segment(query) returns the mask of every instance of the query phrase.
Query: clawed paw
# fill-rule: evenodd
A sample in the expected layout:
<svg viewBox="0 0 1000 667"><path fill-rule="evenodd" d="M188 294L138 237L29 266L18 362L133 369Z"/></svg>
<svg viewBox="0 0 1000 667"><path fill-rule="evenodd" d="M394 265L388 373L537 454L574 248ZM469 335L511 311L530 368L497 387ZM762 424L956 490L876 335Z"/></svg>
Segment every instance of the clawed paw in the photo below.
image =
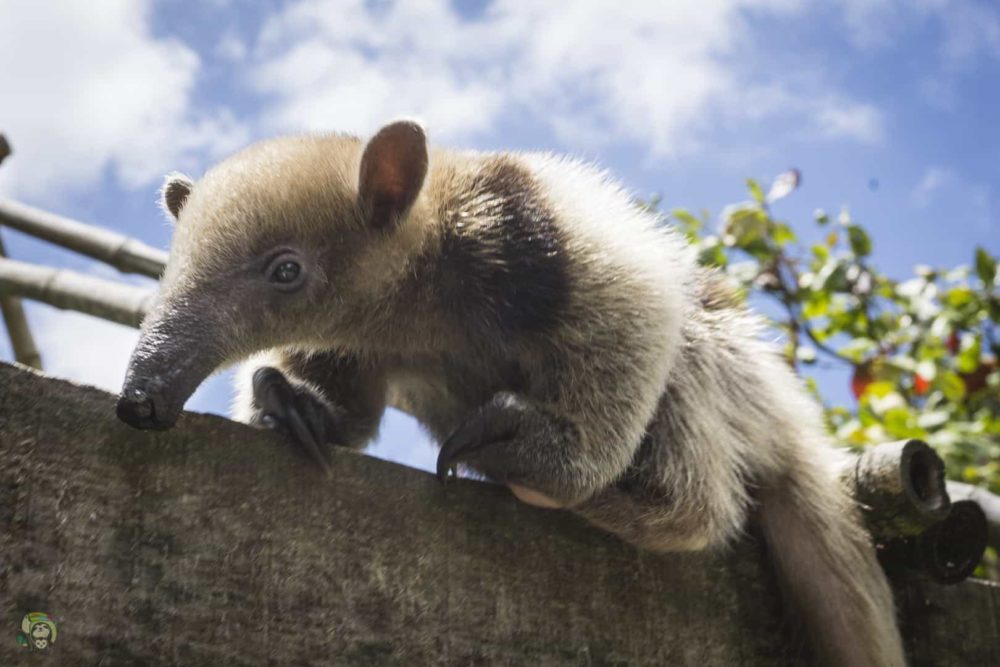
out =
<svg viewBox="0 0 1000 667"><path fill-rule="evenodd" d="M441 448L437 462L437 477L442 484L447 484L449 480L457 476L457 468L459 464L473 462L484 449L509 441L517 434L517 421L504 413L493 410L486 409L457 429L446 439Z"/></svg>
<svg viewBox="0 0 1000 667"><path fill-rule="evenodd" d="M255 372L253 378L253 391L254 401L259 412L258 423L264 427L285 430L293 440L322 470L327 477L332 476L328 437L329 433L327 407L311 393L297 390L279 370L264 366Z"/></svg>

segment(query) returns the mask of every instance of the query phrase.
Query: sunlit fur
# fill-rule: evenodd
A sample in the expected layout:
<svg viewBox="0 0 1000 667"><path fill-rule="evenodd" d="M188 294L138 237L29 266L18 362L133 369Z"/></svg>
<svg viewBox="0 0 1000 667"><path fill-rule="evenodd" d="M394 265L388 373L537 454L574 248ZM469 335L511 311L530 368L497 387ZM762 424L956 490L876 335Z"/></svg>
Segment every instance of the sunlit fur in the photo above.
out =
<svg viewBox="0 0 1000 667"><path fill-rule="evenodd" d="M838 452L827 442L817 406L771 344L760 340L760 320L735 302L719 276L696 267L691 250L604 173L575 161L542 154L490 154L432 151L427 179L409 215L390 233L365 233L363 216L357 209L357 172L364 143L344 136L284 138L255 146L216 167L195 186L183 209L163 289L165 302L198 292L200 281L278 238L294 238L319 250L323 287L305 308L252 326L233 310L227 357L233 361L260 352L239 376L234 416L250 422L256 417L248 376L259 365L280 367L296 384L322 397L345 421L355 417L339 408L335 390L303 371L304 355L350 355L386 388L383 400L371 400L357 417L376 421L387 403L415 415L436 439L443 439L496 392L513 391L529 404L574 426L572 442L558 444L543 431L533 440L539 473L533 486L512 475L507 483L574 511L640 547L660 551L705 549L725 546L752 524L764 535L796 616L804 619L820 660L831 665L897 666L904 663L890 592L851 502L836 480ZM454 234L483 239L474 260L503 263L507 249L495 248L499 191L483 192L479 185L492 169L500 190L526 174L536 203L554 221L569 288L554 323L531 323L513 331L495 332L487 310L455 313L439 292L457 293L455 284L418 284L427 275L446 282L433 266ZM366 436L345 444L362 447L375 430L365 427ZM535 464L529 453L518 469Z"/></svg>

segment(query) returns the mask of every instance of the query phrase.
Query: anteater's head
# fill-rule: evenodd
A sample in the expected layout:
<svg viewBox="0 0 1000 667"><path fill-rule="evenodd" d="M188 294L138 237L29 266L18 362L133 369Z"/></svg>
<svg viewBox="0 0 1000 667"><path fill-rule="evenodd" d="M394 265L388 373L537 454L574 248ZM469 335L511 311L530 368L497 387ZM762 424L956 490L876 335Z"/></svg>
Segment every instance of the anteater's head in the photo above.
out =
<svg viewBox="0 0 1000 667"><path fill-rule="evenodd" d="M321 136L278 139L257 144L218 164L196 183L181 175L169 175L162 190L162 205L176 225L169 261L161 282L157 304L145 321L128 369L117 409L118 418L139 429L166 429L174 424L185 402L204 379L217 368L269 348L286 346L321 347L330 344L360 311L378 279L370 270L374 262L392 262L392 247L405 244L402 220L413 216L427 170L428 156L424 131L412 122L397 122L384 127L366 144L347 136Z"/></svg>

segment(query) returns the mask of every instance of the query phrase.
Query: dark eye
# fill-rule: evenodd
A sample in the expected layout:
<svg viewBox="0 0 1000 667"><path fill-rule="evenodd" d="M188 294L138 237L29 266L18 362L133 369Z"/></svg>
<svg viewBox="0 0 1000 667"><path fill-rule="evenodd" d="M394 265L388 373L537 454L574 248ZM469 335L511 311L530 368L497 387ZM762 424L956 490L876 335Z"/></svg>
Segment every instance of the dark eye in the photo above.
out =
<svg viewBox="0 0 1000 667"><path fill-rule="evenodd" d="M301 273L301 267L296 261L287 260L278 264L272 271L270 278L271 281L283 284L290 284L295 282Z"/></svg>
<svg viewBox="0 0 1000 667"><path fill-rule="evenodd" d="M285 251L272 259L263 274L272 287L280 291L287 292L297 291L304 284L308 273L307 265L303 265L297 253L290 251Z"/></svg>

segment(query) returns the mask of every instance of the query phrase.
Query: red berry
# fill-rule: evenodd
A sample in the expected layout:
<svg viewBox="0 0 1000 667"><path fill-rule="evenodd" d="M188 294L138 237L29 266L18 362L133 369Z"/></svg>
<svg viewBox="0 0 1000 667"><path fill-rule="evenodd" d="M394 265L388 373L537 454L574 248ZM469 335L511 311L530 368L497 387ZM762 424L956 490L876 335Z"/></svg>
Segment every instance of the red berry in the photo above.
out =
<svg viewBox="0 0 1000 667"><path fill-rule="evenodd" d="M960 338L957 332L952 331L949 336L946 342L946 346L949 351L953 355L957 353L960 347Z"/></svg>
<svg viewBox="0 0 1000 667"><path fill-rule="evenodd" d="M972 373L959 373L966 386L966 393L972 394L986 387L988 377L997 367L997 363L996 359L984 359L980 364Z"/></svg>
<svg viewBox="0 0 1000 667"><path fill-rule="evenodd" d="M855 398L859 400L867 388L873 381L867 366L856 366L851 381L851 389Z"/></svg>

